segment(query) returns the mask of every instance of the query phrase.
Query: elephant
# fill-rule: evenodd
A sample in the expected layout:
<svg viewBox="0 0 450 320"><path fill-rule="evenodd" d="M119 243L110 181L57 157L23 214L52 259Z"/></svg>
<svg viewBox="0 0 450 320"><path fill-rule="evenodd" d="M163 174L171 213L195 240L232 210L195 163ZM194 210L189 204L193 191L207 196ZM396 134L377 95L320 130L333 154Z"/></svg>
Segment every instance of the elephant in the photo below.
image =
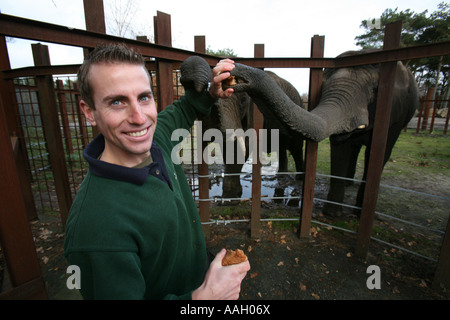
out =
<svg viewBox="0 0 450 320"><path fill-rule="evenodd" d="M366 146L363 180L366 181L376 105L380 68L378 64L324 70L320 101L313 110L307 111L289 99L266 72L236 62L234 70L230 72L236 83L232 86L235 92L246 92L256 104L266 118L274 118L291 130L299 133L306 138L319 142L329 137L331 148L331 175L341 177L352 177L355 171L356 161L362 145ZM384 159L383 168L390 156L393 148L402 130L410 120L419 104L419 93L417 84L414 77L402 62L398 62L394 91L394 95ZM345 190L345 181L335 178L331 178L327 201L324 206L323 213L333 216L338 216L342 214L342 206L334 203L342 203ZM361 183L357 194L356 206L361 208L365 183ZM367 51L347 51L337 57L363 53ZM356 210L355 214L360 215L360 210Z"/></svg>
<svg viewBox="0 0 450 320"><path fill-rule="evenodd" d="M213 106L210 114L199 118L202 123L203 134L206 130L213 128L219 129L222 133L225 140L227 129L241 129L245 132L248 129L253 127L253 107L254 103L248 94L244 92L239 92L234 94L230 98L218 100ZM278 172L288 172L288 163L287 150L289 150L294 160L297 172L303 172L303 138L301 134L292 130L281 123L277 118L270 115L264 115L263 128L267 130L267 139L264 144L265 148L264 152L271 152L271 129L278 129L279 137L278 154ZM225 174L223 180L223 187L222 198L239 198L242 194L242 188L240 180L240 175L227 175L241 172L244 163L235 160L240 151L245 154L245 160L247 160L249 155L249 142L241 138L234 142L234 150L235 159L231 164L225 161ZM283 91L295 104L303 108L302 100L298 92L292 84L270 71L263 72L272 79ZM227 151L224 146L221 151L225 160ZM302 175L297 174L295 179L301 179Z"/></svg>

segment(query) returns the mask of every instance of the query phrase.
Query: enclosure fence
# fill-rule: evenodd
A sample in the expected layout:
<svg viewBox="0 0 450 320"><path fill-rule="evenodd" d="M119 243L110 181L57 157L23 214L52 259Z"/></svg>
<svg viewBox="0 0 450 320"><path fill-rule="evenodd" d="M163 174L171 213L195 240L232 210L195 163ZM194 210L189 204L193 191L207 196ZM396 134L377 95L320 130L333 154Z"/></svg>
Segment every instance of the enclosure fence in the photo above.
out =
<svg viewBox="0 0 450 320"><path fill-rule="evenodd" d="M1 115L2 160L5 165L0 172L5 178L1 185L0 205L5 209L0 217L1 245L13 288L7 295L23 297L45 296L45 286L42 280L29 226L27 220L44 213L59 215L64 226L70 206L80 184L87 171L87 166L82 156L82 151L96 133L81 115L79 108L80 97L75 84L75 75L79 65L51 66L47 47L40 44L32 44L35 67L10 70L5 36L29 39L80 47L89 50L102 42L122 42L142 53L146 57L157 105L159 112L183 94L183 89L179 84L179 68L182 61L194 54L202 56L212 67L220 58L205 54L205 37L195 37L195 52L171 48L170 16L159 11L155 18L156 44L138 40L126 39L105 35L103 10L86 10L87 32L0 14L1 55L0 68L2 75L0 80L1 106L4 111ZM399 49L395 42L400 25L394 24L387 28L385 38L385 50L380 52L334 59L323 58L324 37L314 36L311 41L311 58L264 58L264 45L255 45L255 58L236 58L235 61L259 68L311 68L310 87L308 106L310 110L318 103L323 69L379 63L383 66L379 82L384 85L380 90L389 90L392 86L389 76L398 60L450 54L449 43L443 43ZM307 140L305 157L306 165L298 220L300 224L300 237L308 237L311 231L312 209L314 202L314 186L316 177L317 143ZM357 253L365 256L370 239L381 172L378 164L381 153L374 150L373 171L368 176L367 196L364 200L358 234ZM208 167L204 162L199 165L187 165L188 179L197 200L205 235L209 236L209 226L220 221L210 219L209 176ZM252 187L250 227L252 238L259 235L259 223L265 219L260 217L261 198L261 164L257 160L252 165ZM449 259L450 237L447 226L438 262L436 276L437 282L449 282ZM255 109L254 129L262 129L262 115ZM85 1L85 8L90 9L101 4L99 0Z"/></svg>

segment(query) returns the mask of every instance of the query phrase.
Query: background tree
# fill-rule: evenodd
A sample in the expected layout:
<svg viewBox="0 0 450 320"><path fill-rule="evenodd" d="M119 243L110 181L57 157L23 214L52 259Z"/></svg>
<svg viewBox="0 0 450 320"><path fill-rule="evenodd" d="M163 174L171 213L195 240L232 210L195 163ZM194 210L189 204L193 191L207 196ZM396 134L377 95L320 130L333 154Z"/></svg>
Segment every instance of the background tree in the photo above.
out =
<svg viewBox="0 0 450 320"><path fill-rule="evenodd" d="M370 20L362 20L361 27L366 30L364 34L355 37L356 44L364 49L371 48L382 48L385 25L389 23L402 20L401 47L433 43L450 40L450 8L449 4L442 2L438 6L436 11L428 15L428 9L421 13L416 13L408 9L400 12L396 9L386 9L382 14L380 18L381 29L374 29ZM415 75L420 87L439 86L442 93L448 90L450 62L450 55L439 57L433 57L404 61Z"/></svg>
<svg viewBox="0 0 450 320"><path fill-rule="evenodd" d="M125 38L136 39L137 36L146 36L152 43L154 38L153 33L152 24L148 22L148 18L140 11L138 11L139 6L135 0L109 0L105 2L105 18L107 30L107 33Z"/></svg>
<svg viewBox="0 0 450 320"><path fill-rule="evenodd" d="M211 49L211 46L208 46L207 50L206 48L206 53L212 55L213 55L224 58L231 58L239 56L235 53L233 49L228 48L216 50Z"/></svg>

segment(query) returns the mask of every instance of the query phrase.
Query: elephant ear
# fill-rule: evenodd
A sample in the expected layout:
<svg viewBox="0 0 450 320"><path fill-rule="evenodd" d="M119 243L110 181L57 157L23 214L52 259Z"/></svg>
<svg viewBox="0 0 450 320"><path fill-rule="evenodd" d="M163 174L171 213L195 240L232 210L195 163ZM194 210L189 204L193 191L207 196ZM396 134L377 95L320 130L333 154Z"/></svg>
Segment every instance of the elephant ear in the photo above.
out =
<svg viewBox="0 0 450 320"><path fill-rule="evenodd" d="M185 90L194 90L200 93L201 92L207 89L210 82L212 78L212 73L211 68L207 62L202 58L198 56L191 56L184 61L181 65L180 69L181 73L180 82L184 86Z"/></svg>

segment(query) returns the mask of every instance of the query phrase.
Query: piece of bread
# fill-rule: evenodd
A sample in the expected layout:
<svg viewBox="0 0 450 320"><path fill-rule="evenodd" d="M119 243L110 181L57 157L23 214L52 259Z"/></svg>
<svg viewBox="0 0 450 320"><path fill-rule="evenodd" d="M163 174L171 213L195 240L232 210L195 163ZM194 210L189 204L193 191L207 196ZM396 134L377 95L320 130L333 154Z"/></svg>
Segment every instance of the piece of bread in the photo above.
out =
<svg viewBox="0 0 450 320"><path fill-rule="evenodd" d="M242 250L238 249L235 251L228 249L227 248L227 252L225 256L222 261L222 266L232 265L233 264L237 264L243 262L247 260L247 257Z"/></svg>

